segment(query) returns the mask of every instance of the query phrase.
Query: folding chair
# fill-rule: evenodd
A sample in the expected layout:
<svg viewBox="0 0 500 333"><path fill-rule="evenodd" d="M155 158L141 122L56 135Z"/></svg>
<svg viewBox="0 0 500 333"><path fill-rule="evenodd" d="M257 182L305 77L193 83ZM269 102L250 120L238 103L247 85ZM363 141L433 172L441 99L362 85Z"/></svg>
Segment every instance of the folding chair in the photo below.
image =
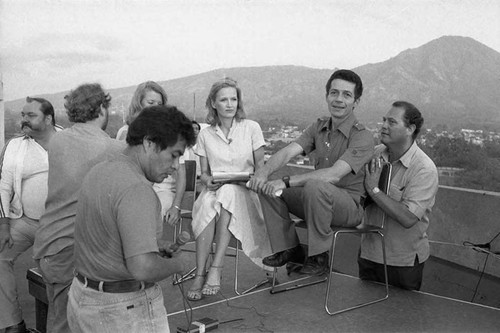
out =
<svg viewBox="0 0 500 333"><path fill-rule="evenodd" d="M233 237L231 241L236 244L228 246L235 249L235 254L226 254L226 256L235 257L235 267L234 290L236 294L241 295L245 294L271 281L267 279L263 280L246 290L240 292L238 286L239 252L242 250L240 241ZM196 198L196 161L192 160L185 160L186 178L186 184L185 195L187 194L192 195L188 192L192 192L193 200L193 205ZM176 236L182 232L183 223L182 222L183 219L192 219L192 209L186 210L182 209L181 212L181 223L179 223L179 227L174 226L174 242ZM195 277L196 266L180 277L174 276L173 284L175 285L191 279ZM212 253L216 252L212 248Z"/></svg>
<svg viewBox="0 0 500 333"><path fill-rule="evenodd" d="M389 296L389 292L386 257L384 233L383 235L386 216L383 212L381 224L380 226L369 224L375 221L367 221L359 227L349 228L336 228L333 235L333 239L330 252L331 257L330 260L329 272L327 282L327 287L325 299L325 310L330 315L334 315L349 311L386 300ZM382 245L383 261L385 277L385 297L380 298L340 310L332 312L329 308L328 302L329 300L332 280L335 273L333 272L335 249L337 238L339 235L346 234L367 234L367 232L381 236ZM382 170L378 186L380 190L387 194L389 190L391 178L392 166L389 162L382 165Z"/></svg>

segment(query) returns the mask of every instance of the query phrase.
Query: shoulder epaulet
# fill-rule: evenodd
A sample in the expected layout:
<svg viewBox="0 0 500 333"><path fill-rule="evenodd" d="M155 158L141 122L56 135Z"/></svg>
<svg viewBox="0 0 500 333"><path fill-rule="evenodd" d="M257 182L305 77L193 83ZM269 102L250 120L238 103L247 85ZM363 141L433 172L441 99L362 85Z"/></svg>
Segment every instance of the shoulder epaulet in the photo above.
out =
<svg viewBox="0 0 500 333"><path fill-rule="evenodd" d="M358 122L355 122L353 126L359 130L363 130L367 128L362 124Z"/></svg>

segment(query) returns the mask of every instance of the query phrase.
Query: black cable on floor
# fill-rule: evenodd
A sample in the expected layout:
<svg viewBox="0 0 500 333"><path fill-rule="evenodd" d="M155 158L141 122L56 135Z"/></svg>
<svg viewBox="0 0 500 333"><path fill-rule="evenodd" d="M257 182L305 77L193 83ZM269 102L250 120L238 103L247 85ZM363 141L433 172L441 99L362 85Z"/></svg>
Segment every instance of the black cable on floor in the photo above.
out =
<svg viewBox="0 0 500 333"><path fill-rule="evenodd" d="M475 288L473 296L471 300L472 304L473 303L477 293L479 286L484 274L488 258L489 258L490 254L488 252L480 275L480 276Z"/></svg>

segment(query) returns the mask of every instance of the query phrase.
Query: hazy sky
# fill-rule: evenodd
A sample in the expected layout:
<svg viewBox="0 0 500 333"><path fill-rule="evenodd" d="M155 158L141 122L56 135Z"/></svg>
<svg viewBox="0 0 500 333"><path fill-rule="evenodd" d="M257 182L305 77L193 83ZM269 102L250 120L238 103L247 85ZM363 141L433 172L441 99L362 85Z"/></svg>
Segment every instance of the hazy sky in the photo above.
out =
<svg viewBox="0 0 500 333"><path fill-rule="evenodd" d="M80 0L0 0L0 36L1 66L5 101L32 95L70 90L83 82L101 82L106 89L134 85L147 80L166 80L221 68L273 65L301 65L316 68L349 68L386 60L409 48L415 48L444 35L469 36L500 52L500 0L312 0L288 1L218 0L208 1L170 0L102 1Z"/></svg>

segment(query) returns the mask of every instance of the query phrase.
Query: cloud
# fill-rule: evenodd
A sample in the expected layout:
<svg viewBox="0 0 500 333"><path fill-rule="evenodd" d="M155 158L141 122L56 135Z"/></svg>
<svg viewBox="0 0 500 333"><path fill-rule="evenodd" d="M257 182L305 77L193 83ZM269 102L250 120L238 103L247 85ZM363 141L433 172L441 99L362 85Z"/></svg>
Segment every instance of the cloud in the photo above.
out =
<svg viewBox="0 0 500 333"><path fill-rule="evenodd" d="M37 36L27 38L17 45L3 50L5 69L26 70L34 65L42 66L48 68L66 69L80 66L99 65L105 64L112 61L112 55L118 53L122 52L123 46L117 39L106 36L94 34L84 34L70 33L66 34L54 33L46 33Z"/></svg>

